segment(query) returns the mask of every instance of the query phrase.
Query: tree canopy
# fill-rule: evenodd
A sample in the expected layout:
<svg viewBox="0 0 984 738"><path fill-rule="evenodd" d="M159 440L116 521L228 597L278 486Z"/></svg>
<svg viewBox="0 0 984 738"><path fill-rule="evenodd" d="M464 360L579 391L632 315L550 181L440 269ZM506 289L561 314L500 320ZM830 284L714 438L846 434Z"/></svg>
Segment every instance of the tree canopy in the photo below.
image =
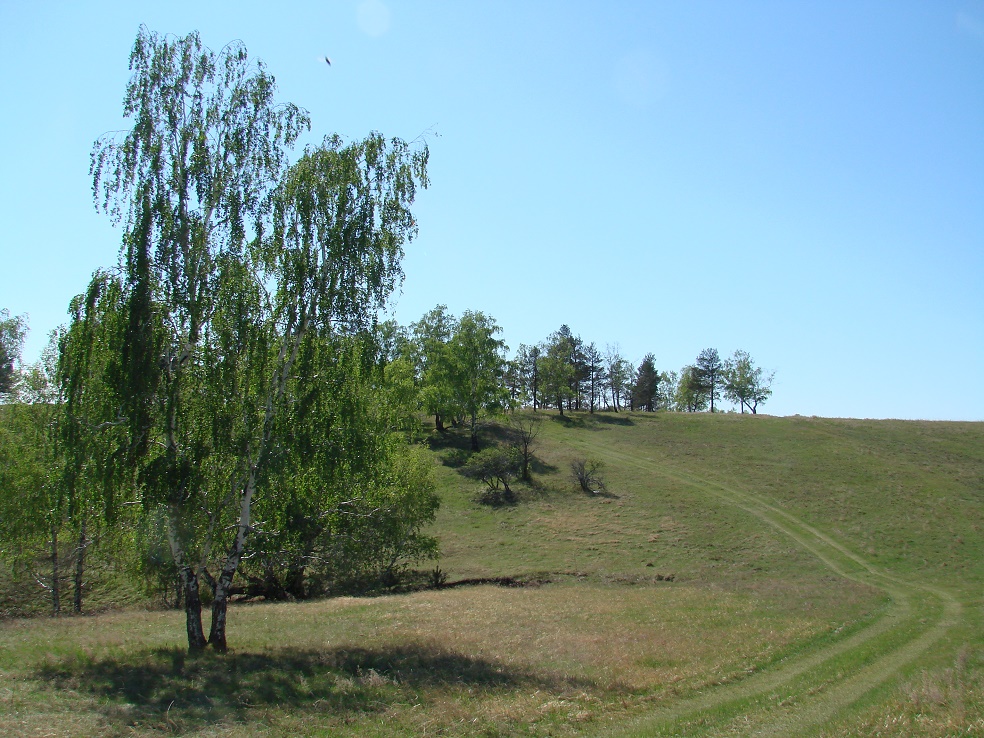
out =
<svg viewBox="0 0 984 738"><path fill-rule="evenodd" d="M90 417L75 420L89 426L126 425L125 462L136 474L142 508L160 515L184 591L189 649L226 648L225 624L228 598L259 509L273 521L269 503L293 504L308 489L318 494L342 484L337 475L349 474L352 493L363 470L351 466L352 446L344 459L295 452L307 446L338 443L339 429L363 408L345 403L330 408L324 383L371 381L358 369L363 353L354 337L372 330L377 312L402 278L403 245L417 233L410 207L418 187L427 185L427 149L375 133L352 143L331 135L290 164L289 149L310 123L307 113L295 105L276 102L274 78L237 41L214 53L194 33L179 38L158 36L141 27L133 48L123 113L133 122L129 131L100 138L93 149L91 172L96 203L124 228L119 281L109 292L94 280L89 304L118 332L91 333L89 309L78 315L69 329L79 346L65 357L107 352L116 359L95 379L77 362L67 362L67 382L83 384L88 395L116 396L116 403L82 403ZM199 583L203 577L213 589L212 626L207 641L202 629ZM294 449L289 492L282 496L284 448ZM376 446L386 427L375 427L348 440ZM362 457L386 466L393 454L367 452Z"/></svg>
<svg viewBox="0 0 984 738"><path fill-rule="evenodd" d="M748 352L739 349L735 351L732 357L725 362L724 369L725 381L724 392L725 397L731 401L739 404L743 414L747 408L753 414L757 413L758 405L765 402L772 394L771 386L774 378L774 372L766 375L762 368L755 366L752 358Z"/></svg>
<svg viewBox="0 0 984 738"><path fill-rule="evenodd" d="M22 316L11 317L8 309L4 308L0 310L0 399L12 395L16 389L18 377L16 367L20 360L21 351L26 330L26 319Z"/></svg>

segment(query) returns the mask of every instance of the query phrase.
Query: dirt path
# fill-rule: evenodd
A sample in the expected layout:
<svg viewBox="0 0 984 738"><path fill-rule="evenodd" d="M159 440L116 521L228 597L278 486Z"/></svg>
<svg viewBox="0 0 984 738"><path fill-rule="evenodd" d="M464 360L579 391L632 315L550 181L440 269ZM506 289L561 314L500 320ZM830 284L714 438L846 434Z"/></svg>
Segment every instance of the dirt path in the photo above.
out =
<svg viewBox="0 0 984 738"><path fill-rule="evenodd" d="M808 524L764 498L741 488L702 479L681 470L669 470L664 464L580 440L576 445L613 463L627 464L687 485L710 497L744 510L779 531L813 555L838 576L877 587L890 596L891 606L878 618L850 634L727 685L716 687L694 697L676 702L635 722L604 733L617 736L706 735L805 736L845 713L857 701L892 678L937 643L961 617L961 605L951 594L927 584L902 578L879 568L825 532Z"/></svg>

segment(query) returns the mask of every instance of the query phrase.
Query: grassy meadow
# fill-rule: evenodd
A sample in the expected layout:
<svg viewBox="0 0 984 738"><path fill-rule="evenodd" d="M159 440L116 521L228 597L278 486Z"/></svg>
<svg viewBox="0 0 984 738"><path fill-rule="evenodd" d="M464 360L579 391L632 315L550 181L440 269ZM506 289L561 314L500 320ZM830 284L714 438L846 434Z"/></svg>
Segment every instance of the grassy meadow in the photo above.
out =
<svg viewBox="0 0 984 738"><path fill-rule="evenodd" d="M476 503L480 486L457 473L464 438L444 438L431 446L443 504L433 531L443 544L439 567L449 581L507 578L516 586L478 584L372 597L342 597L313 602L243 604L230 610L230 653L186 656L181 612L132 609L81 617L0 620L0 735L223 735L426 736L611 735L984 736L984 424L841 420L720 414L575 414L567 419L544 412L532 485L516 484L518 503L494 508ZM601 494L582 494L570 480L569 462L576 457L601 460L607 487ZM504 437L501 427L484 430L486 443Z"/></svg>

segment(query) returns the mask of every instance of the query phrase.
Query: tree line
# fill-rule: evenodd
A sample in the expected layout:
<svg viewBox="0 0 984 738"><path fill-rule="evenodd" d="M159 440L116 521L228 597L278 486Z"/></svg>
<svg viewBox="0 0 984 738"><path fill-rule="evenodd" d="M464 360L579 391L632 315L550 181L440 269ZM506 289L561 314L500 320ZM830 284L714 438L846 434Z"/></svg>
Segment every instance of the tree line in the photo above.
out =
<svg viewBox="0 0 984 738"><path fill-rule="evenodd" d="M560 412L585 409L591 412L601 408L618 412L624 409L652 412L659 410L694 412L720 409L719 401L723 398L752 413L770 397L774 373L768 374L756 365L748 352L738 349L730 358L722 360L717 350L712 347L701 351L694 362L677 371L657 370L655 354L649 352L636 367L623 356L617 345L608 345L603 352L594 342L587 343L564 325L542 342L533 346L521 345L510 366L508 379L515 398L534 407L555 407Z"/></svg>
<svg viewBox="0 0 984 738"><path fill-rule="evenodd" d="M390 320L379 327L388 362L401 368L390 372L411 379L419 392L419 409L432 415L436 429L442 431L447 421L470 423L473 450L478 450L476 424L478 413L518 407L555 408L561 416L570 411L679 411L684 412L719 411L722 398L732 403L742 412L756 413L771 395L774 375L757 366L749 353L740 349L724 360L714 348L703 349L692 363L678 371L657 370L655 355L649 352L636 367L623 356L617 345L608 345L604 351L578 337L566 324L536 345L520 344L512 359L507 359L508 348L498 336L502 332L495 319L477 311L466 311L458 319L441 304L405 328Z"/></svg>

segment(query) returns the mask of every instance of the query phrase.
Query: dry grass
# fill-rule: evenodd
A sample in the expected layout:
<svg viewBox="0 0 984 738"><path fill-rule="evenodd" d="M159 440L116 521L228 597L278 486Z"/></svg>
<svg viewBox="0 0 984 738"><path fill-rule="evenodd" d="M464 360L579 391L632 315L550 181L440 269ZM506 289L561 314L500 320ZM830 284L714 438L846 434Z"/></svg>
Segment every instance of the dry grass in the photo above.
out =
<svg viewBox="0 0 984 738"><path fill-rule="evenodd" d="M965 645L959 649L951 666L921 669L897 688L886 702L869 709L860 720L854 720L850 726L842 724L824 731L820 738L833 738L845 734L849 728L854 734L878 738L943 738L955 736L984 736L984 652Z"/></svg>
<svg viewBox="0 0 984 738"><path fill-rule="evenodd" d="M238 648L227 656L186 657L181 647L181 619L178 613L130 613L52 621L8 621L0 632L4 654L0 688L0 732L10 735L132 735L302 734L329 731L334 735L429 734L439 731L462 735L519 734L538 726L555 734L572 734L601 717L634 714L648 705L753 671L787 651L831 631L844 614L842 601L808 612L777 613L778 592L754 595L683 586L642 587L560 584L535 588L505 589L490 586L364 599L344 598L315 603L239 607L233 612Z"/></svg>

